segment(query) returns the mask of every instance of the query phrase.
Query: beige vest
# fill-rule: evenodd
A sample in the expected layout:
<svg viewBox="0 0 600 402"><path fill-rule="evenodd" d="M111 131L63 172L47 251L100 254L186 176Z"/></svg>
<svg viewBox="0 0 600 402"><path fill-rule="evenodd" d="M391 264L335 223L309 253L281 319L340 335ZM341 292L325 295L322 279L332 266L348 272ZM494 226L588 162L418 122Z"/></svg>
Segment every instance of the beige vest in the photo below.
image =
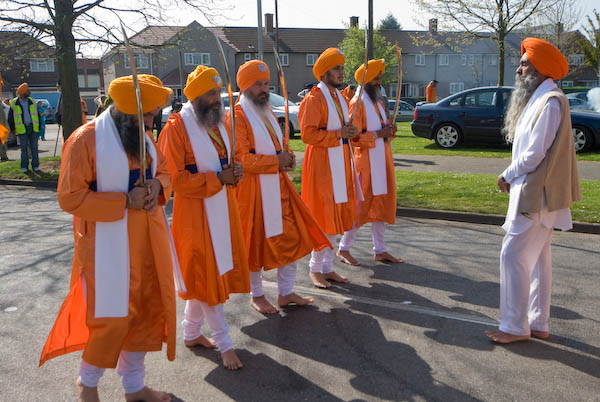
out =
<svg viewBox="0 0 600 402"><path fill-rule="evenodd" d="M562 91L555 89L543 95L540 104L533 121L534 126L547 102L553 97L560 101L562 114L561 122L556 136L545 157L535 170L527 175L522 187L518 209L518 213L533 213L541 211L543 193L546 197L547 207L550 212L570 207L574 201L578 201L582 198L576 161L569 105L568 101Z"/></svg>

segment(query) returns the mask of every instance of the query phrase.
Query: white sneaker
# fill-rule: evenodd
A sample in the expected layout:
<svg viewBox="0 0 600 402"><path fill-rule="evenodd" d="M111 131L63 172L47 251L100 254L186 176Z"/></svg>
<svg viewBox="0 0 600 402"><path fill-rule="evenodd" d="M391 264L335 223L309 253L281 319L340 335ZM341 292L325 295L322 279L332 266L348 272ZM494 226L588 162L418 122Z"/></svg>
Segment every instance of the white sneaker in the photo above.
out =
<svg viewBox="0 0 600 402"><path fill-rule="evenodd" d="M27 173L28 171L28 169L27 168L23 168L21 169L22 173Z"/></svg>
<svg viewBox="0 0 600 402"><path fill-rule="evenodd" d="M36 173L41 171L39 167L37 167L33 169L34 173L35 171Z"/></svg>

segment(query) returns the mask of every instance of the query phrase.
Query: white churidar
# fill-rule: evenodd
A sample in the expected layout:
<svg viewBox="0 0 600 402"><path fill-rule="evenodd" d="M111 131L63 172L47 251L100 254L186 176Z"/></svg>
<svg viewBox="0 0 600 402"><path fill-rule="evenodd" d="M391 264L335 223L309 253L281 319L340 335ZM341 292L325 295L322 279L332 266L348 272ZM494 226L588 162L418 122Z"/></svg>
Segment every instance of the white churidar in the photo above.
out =
<svg viewBox="0 0 600 402"><path fill-rule="evenodd" d="M207 321L211 331L211 336L221 353L225 352L233 348L232 340L229 335L229 327L225 320L224 315L223 304L218 304L214 306L208 306L208 304L194 299L189 299L186 303L184 314L185 317L182 323L184 328L184 340L193 340L202 335L202 326L205 320Z"/></svg>
<svg viewBox="0 0 600 402"><path fill-rule="evenodd" d="M326 233L325 234L334 248L327 247L319 251L313 250L311 253L311 258L309 264L310 272L317 273L321 273L325 274L328 273L333 272L333 267L335 252L335 246L337 243L338 235L330 235Z"/></svg>

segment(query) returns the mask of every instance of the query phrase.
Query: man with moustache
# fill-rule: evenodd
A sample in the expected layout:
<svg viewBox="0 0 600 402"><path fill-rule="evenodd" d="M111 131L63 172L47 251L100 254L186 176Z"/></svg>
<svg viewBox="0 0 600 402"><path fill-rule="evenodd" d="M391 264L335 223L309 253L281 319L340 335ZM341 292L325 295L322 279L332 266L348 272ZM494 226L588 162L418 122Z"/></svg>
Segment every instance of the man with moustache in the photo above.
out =
<svg viewBox="0 0 600 402"><path fill-rule="evenodd" d="M295 155L285 150L287 145L269 103L269 86L270 72L268 67L263 61L253 60L241 65L237 74L237 83L242 93L235 109L237 142L236 153L244 168L245 176L236 188L245 241L249 254L251 294L251 305L259 312L265 314L275 314L279 309L265 298L262 286L262 270L277 269L278 294L277 305L283 307L291 304L304 305L314 302L313 297L303 297L293 292L296 275L296 261L309 253L313 248L319 250L330 247L329 241L302 201L286 172L295 169Z"/></svg>
<svg viewBox="0 0 600 402"><path fill-rule="evenodd" d="M570 230L572 226L570 207L573 202L581 199L568 100L554 82L564 77L568 72L568 62L558 49L546 41L535 38L526 38L521 45L522 57L515 76L516 85L509 102L503 131L508 141L513 143L511 164L498 178L498 186L502 191L510 193L509 205L505 223L502 227L505 231L500 259L500 323L498 331L485 331L492 341L503 344L527 340L531 337L545 339L549 337L549 322L551 290L551 242L553 229Z"/></svg>
<svg viewBox="0 0 600 402"><path fill-rule="evenodd" d="M249 277L246 250L244 245L234 186L243 176L242 164L229 165L229 158L232 152L229 135L222 123L224 115L220 97L221 79L215 69L200 65L188 76L184 93L189 100L182 108L180 113L171 114L159 140L159 147L167 157L167 167L172 177L172 188L175 193L173 208L172 231L187 291L179 294L186 301L185 316L183 323L185 345L189 347L200 346L219 349L225 368L235 371L243 366L235 353L224 316L223 305L232 293L249 293ZM213 339L202 336L202 326L205 319L208 323Z"/></svg>
<svg viewBox="0 0 600 402"><path fill-rule="evenodd" d="M99 401L97 386L105 368L116 368L122 379L126 401L166 402L171 400L169 394L150 389L144 385L144 361L146 352L161 350L163 342L167 344L167 356L170 361L175 359L176 312L173 279L181 277L171 244L166 218L160 205L166 205L170 182L164 159L149 136L146 140L147 152L146 186L140 187L139 134L136 102L132 76L113 79L108 92L115 102L108 111L73 133L64 144L57 194L60 206L65 211L74 215L73 225L75 244L70 291L63 304L42 352L40 364L60 355L83 349L77 383L78 401ZM162 85L158 78L150 75L138 75L144 120L141 124L150 125L154 116L166 103L172 91Z"/></svg>
<svg viewBox="0 0 600 402"><path fill-rule="evenodd" d="M395 122L388 123L380 90L381 82L385 69L384 59L369 60L365 80L366 84L360 101L356 95L350 103L350 113L355 115L354 121L360 131L360 135L353 139L356 164L364 196L364 201L358 203L358 219L354 227L350 230L345 232L339 245L338 256L343 256L348 253L355 240L359 228L367 222L371 222L371 227L374 256L375 261L391 263L400 263L404 260L395 257L388 253L384 240L385 230L385 223L394 224L396 213L396 188L394 164L390 141L395 138L396 128ZM365 67L363 63L355 72L355 79L361 81Z"/></svg>
<svg viewBox="0 0 600 402"><path fill-rule="evenodd" d="M328 48L319 57L313 67L313 74L319 82L304 99L300 105L299 114L302 140L307 144L302 171L302 198L323 230L327 235L331 244L336 245L337 237L353 227L357 217L355 196L362 199L361 191L355 177L352 153L348 141L358 135L357 127L348 124L348 106L339 89L343 84L345 56L338 48ZM348 279L333 271L334 253L332 249L326 248L321 250L313 249L310 262L310 278L316 287L327 288L331 286L330 281L348 284ZM344 259L347 263L355 265L357 261L348 252Z"/></svg>

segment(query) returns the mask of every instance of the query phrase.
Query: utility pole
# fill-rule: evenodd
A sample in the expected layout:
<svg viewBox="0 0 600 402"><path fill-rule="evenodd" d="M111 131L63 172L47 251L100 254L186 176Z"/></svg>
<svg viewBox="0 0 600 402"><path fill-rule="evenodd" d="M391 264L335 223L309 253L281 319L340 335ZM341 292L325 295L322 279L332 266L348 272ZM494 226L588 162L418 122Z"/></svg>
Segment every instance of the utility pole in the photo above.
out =
<svg viewBox="0 0 600 402"><path fill-rule="evenodd" d="M374 59L373 34L373 0L369 0L368 5L368 47L369 45L368 52L368 58L370 59Z"/></svg>
<svg viewBox="0 0 600 402"><path fill-rule="evenodd" d="M259 60L263 61L264 59L263 42L263 37L262 16L262 11L261 0L257 0L258 25L258 46Z"/></svg>

